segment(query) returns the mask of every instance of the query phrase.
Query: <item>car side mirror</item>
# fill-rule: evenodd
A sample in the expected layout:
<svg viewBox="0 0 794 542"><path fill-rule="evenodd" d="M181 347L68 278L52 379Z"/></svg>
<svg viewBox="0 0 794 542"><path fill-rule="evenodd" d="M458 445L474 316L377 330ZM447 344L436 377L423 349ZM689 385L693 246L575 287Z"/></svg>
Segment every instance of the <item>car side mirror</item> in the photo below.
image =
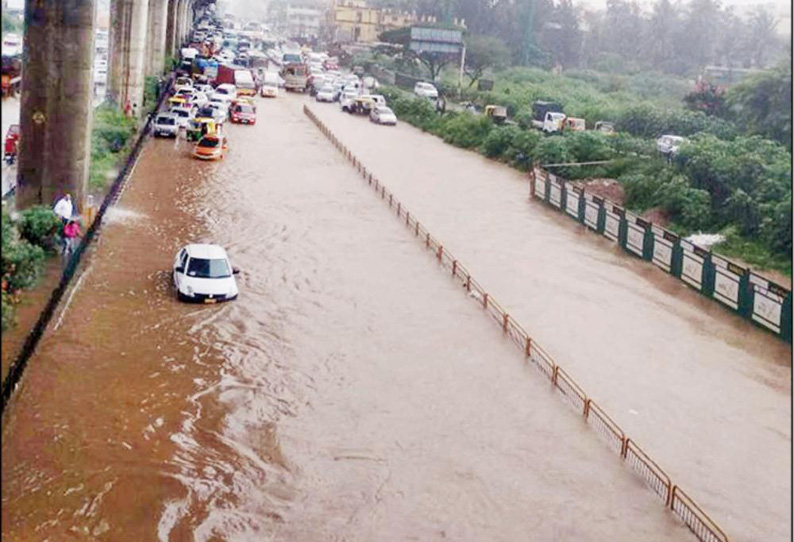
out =
<svg viewBox="0 0 794 542"><path fill-rule="evenodd" d="M183 273L184 275L184 267L180 266L178 267L176 267L175 270L178 273Z"/></svg>
<svg viewBox="0 0 794 542"><path fill-rule="evenodd" d="M232 270L233 274L236 275L240 273L240 269L236 267L233 267Z"/></svg>

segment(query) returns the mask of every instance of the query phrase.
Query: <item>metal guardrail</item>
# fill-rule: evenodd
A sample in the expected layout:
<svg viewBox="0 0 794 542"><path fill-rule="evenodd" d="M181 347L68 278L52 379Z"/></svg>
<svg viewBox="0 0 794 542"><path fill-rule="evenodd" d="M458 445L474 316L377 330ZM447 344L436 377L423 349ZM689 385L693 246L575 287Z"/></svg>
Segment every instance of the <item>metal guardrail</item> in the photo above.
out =
<svg viewBox="0 0 794 542"><path fill-rule="evenodd" d="M526 360L535 367L547 378L554 389L560 392L568 403L578 410L612 450L618 454L632 470L644 480L650 488L684 523L703 542L728 542L728 538L700 507L677 486L673 485L668 475L590 398L568 373L557 364L549 353L545 351L471 275L462 263L449 252L405 207L318 118L308 106L304 105L304 112L337 149L345 156L373 189L396 213L397 217L405 221L405 225L433 254L442 267L451 271L451 275L474 298L502 329L505 336L521 350Z"/></svg>
<svg viewBox="0 0 794 542"><path fill-rule="evenodd" d="M155 114L149 115L120 171L115 179L98 212L83 238L67 262L58 284L53 291L44 309L40 314L39 318L29 334L18 356L11 366L2 384L2 401L0 407L1 416L23 374L26 367L44 333L72 279L85 252L99 231L105 214L110 206L116 202L123 189L128 176L140 153L144 141L150 130ZM154 111L158 111L164 100L168 96L173 79L171 79L168 86L159 99Z"/></svg>

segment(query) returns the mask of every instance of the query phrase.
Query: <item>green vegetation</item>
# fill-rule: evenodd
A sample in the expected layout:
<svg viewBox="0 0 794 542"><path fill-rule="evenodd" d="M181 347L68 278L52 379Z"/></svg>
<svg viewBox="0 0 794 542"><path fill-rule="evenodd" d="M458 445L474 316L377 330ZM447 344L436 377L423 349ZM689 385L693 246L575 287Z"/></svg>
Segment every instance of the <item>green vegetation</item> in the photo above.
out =
<svg viewBox="0 0 794 542"><path fill-rule="evenodd" d="M4 205L2 214L2 330L6 330L15 324L15 306L20 300L21 291L35 285L42 272L47 252L53 253L60 221L51 209L41 206L33 207L21 213L19 220L14 223Z"/></svg>
<svg viewBox="0 0 794 542"><path fill-rule="evenodd" d="M89 188L97 190L102 190L107 186L111 177L111 173L118 163L124 149L135 132L135 120L125 116L119 108L109 104L104 104L95 110L92 134L91 157L91 162L89 174Z"/></svg>
<svg viewBox="0 0 794 542"><path fill-rule="evenodd" d="M24 23L20 20L13 17L4 12L2 14L2 33L11 33L22 34L24 30Z"/></svg>
<svg viewBox="0 0 794 542"><path fill-rule="evenodd" d="M700 112L671 109L668 118L676 121L682 130L692 118L698 119L685 133L691 134L691 141L683 146L674 162L669 164L656 152L653 125L664 122L654 102L627 101L618 117L624 119L624 126L634 126L636 135L625 131L612 135L589 131L549 136L516 125L498 126L485 117L456 112L439 115L431 103L392 87L385 87L382 91L398 118L440 137L446 142L462 148L477 150L486 156L526 170L532 162L541 164L601 161L611 161L604 165L584 167L554 167L555 172L568 179L598 178L602 177L619 179L625 190L625 206L636 213L656 208L669 218L671 230L684 235L700 231L720 232L727 240L714 250L730 257L739 258L754 266L791 273L791 154L782 144L758 136L741 136L735 126ZM596 105L608 103L612 98L599 97L597 91L581 84L555 94L534 93L529 85L520 101L545 98L559 101L568 111L567 100L574 96ZM731 126L729 137L722 139L715 132L722 135L724 126ZM496 93L484 93L483 102L488 103ZM513 98L519 92L503 92Z"/></svg>
<svg viewBox="0 0 794 542"><path fill-rule="evenodd" d="M157 89L159 78L155 76L146 76L145 81L143 107L143 113L146 114L151 113L155 108L157 101Z"/></svg>

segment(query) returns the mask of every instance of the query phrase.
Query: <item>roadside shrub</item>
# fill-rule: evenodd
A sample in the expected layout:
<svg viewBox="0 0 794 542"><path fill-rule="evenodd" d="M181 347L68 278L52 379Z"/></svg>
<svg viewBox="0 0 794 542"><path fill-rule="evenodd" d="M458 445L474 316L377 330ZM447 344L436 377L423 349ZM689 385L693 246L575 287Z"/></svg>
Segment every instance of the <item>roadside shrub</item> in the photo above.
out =
<svg viewBox="0 0 794 542"><path fill-rule="evenodd" d="M2 317L1 326L2 331L9 329L16 324L15 311L10 295L4 289L0 294L1 304L0 308Z"/></svg>
<svg viewBox="0 0 794 542"><path fill-rule="evenodd" d="M557 136L552 137L544 137L538 144L535 149L534 157L541 167L548 164L566 163L571 161L571 156L568 149L565 138ZM572 176L572 168L563 166L561 167L554 167L552 171L556 174L569 178Z"/></svg>
<svg viewBox="0 0 794 542"><path fill-rule="evenodd" d="M42 205L38 205L30 208L23 211L17 224L17 228L21 237L32 244L43 248L47 251L54 251L55 247L55 236L58 232L61 222L57 215L51 209Z"/></svg>
<svg viewBox="0 0 794 542"><path fill-rule="evenodd" d="M33 286L37 281L42 271L45 258L45 253L42 248L31 244L27 240L20 239L3 248L2 263L3 280L5 280L10 293Z"/></svg>
<svg viewBox="0 0 794 542"><path fill-rule="evenodd" d="M490 158L494 158L505 157L511 148L514 140L517 136L521 134L521 129L515 126L507 126L505 127L497 127L492 129L482 144L482 149L483 153Z"/></svg>
<svg viewBox="0 0 794 542"><path fill-rule="evenodd" d="M536 147L542 138L541 132L534 131L521 131L512 139L510 147L507 152L507 157L514 166L524 171L528 170L536 151Z"/></svg>
<svg viewBox="0 0 794 542"><path fill-rule="evenodd" d="M480 146L485 140L493 127L493 123L490 119L483 117L476 117L472 115L462 114L447 122L442 136L445 142L449 143L462 148L472 148Z"/></svg>
<svg viewBox="0 0 794 542"><path fill-rule="evenodd" d="M601 133L588 131L569 133L565 135L566 143L569 152L577 162L583 162L608 160L613 157L614 152L610 146L608 140L610 136Z"/></svg>

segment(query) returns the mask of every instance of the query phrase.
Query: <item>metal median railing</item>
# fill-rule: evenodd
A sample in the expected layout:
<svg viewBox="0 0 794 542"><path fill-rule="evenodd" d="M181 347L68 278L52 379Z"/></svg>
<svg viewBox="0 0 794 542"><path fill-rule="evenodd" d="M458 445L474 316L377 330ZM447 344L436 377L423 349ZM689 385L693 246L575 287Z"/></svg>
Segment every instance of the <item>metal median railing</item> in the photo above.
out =
<svg viewBox="0 0 794 542"><path fill-rule="evenodd" d="M677 486L673 485L668 475L591 399L567 372L563 370L543 348L535 342L523 328L471 275L462 263L449 252L405 207L318 118L308 106L304 105L304 112L337 149L348 159L365 180L405 224L408 229L433 253L441 266L450 271L453 278L460 282L463 288L482 305L487 314L501 327L506 337L521 350L525 358L547 378L554 389L560 392L565 400L584 416L587 422L607 444L649 487L689 528L700 541L707 542L728 542L728 538L700 507Z"/></svg>

